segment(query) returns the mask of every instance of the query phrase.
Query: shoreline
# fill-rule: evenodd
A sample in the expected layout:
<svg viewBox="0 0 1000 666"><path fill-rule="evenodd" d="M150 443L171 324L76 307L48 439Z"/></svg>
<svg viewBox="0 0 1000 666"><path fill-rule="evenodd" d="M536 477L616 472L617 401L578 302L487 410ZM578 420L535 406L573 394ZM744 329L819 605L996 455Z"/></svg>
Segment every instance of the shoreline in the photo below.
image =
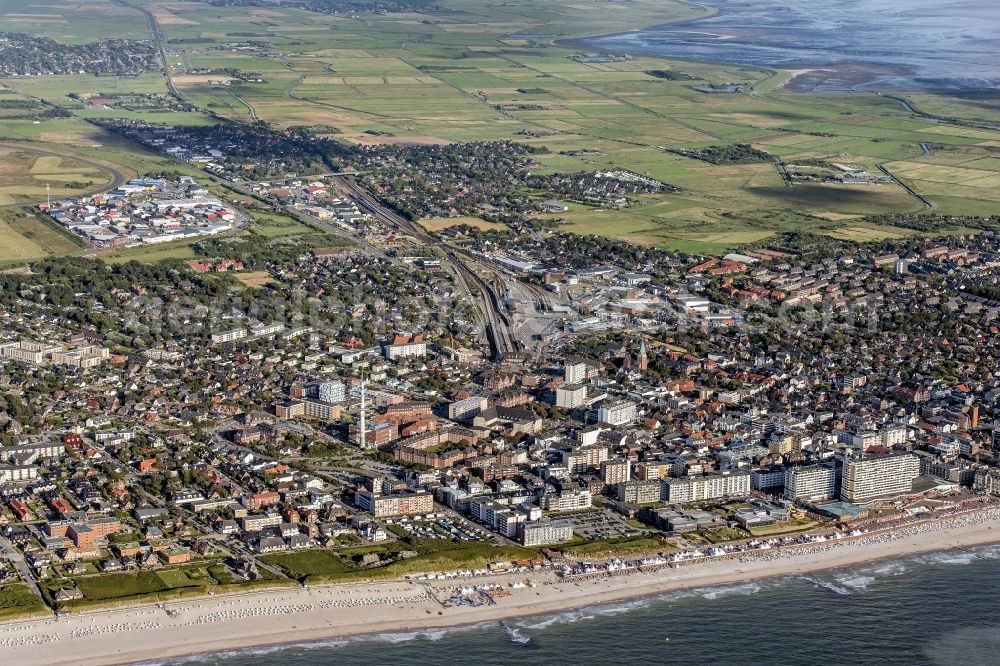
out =
<svg viewBox="0 0 1000 666"><path fill-rule="evenodd" d="M559 577L551 570L442 581L405 580L270 590L205 597L153 606L126 607L46 619L0 624L0 648L20 666L102 666L145 662L251 649L269 649L341 639L361 640L379 634L429 633L513 619L550 615L586 607L656 597L671 592L701 589L849 567L929 553L1000 543L1000 508L871 533L855 538L696 561L678 566L585 577ZM533 584L496 598L496 604L473 607L443 605L455 588L497 584L507 587L528 581Z"/></svg>
<svg viewBox="0 0 1000 666"><path fill-rule="evenodd" d="M724 15L725 8L699 2L688 2L693 5L712 11L700 17L671 22L658 23L653 25L605 34L575 36L570 38L552 40L555 46L586 50L600 50L612 53L646 57L670 61L719 66L724 65L748 68L775 74L786 73L790 77L776 89L796 93L810 93L833 94L856 93L898 94L913 93L950 94L990 91L996 92L996 88L924 84L917 83L917 66L910 64L886 64L871 60L835 62L801 60L796 62L778 65L742 62L736 59L695 57L662 53L648 47L633 52L614 44L608 46L604 41L638 34L682 30L697 31L699 22ZM903 78L909 85L878 85L880 77ZM729 36L717 35L722 42ZM828 72L827 76L816 76Z"/></svg>

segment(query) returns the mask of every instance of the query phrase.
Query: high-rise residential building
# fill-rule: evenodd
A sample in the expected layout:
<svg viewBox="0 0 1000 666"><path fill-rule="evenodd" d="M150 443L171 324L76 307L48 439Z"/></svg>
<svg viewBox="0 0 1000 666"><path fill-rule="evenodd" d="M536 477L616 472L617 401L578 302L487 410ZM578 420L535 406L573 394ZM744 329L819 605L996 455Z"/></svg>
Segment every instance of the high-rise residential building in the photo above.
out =
<svg viewBox="0 0 1000 666"><path fill-rule="evenodd" d="M471 420L488 407L488 401L485 397L479 396L474 396L451 403L448 408L448 415L449 419L458 421L465 420Z"/></svg>
<svg viewBox="0 0 1000 666"><path fill-rule="evenodd" d="M608 459L608 449L604 446L585 446L575 448L568 452L563 452L563 465L572 473L582 473L591 468L596 468L600 467L601 463Z"/></svg>
<svg viewBox="0 0 1000 666"><path fill-rule="evenodd" d="M827 464L797 466L786 468L784 476L785 498L791 500L815 501L833 499L836 495L836 467L831 463Z"/></svg>
<svg viewBox="0 0 1000 666"><path fill-rule="evenodd" d="M662 480L666 491L664 500L674 503L680 503L700 501L732 497L744 497L750 494L750 472L737 472L729 474L718 474L702 476L689 476L677 478L669 478Z"/></svg>
<svg viewBox="0 0 1000 666"><path fill-rule="evenodd" d="M578 384L586 381L587 364L582 361L573 361L567 360L564 369L564 379L569 384Z"/></svg>
<svg viewBox="0 0 1000 666"><path fill-rule="evenodd" d="M841 493L841 499L848 502L864 504L880 498L907 493L912 489L913 482L920 473L919 458L913 454L902 453L849 459L844 464Z"/></svg>
<svg viewBox="0 0 1000 666"><path fill-rule="evenodd" d="M601 477L605 484L609 486L627 482L631 480L631 463L626 460L604 460L600 465Z"/></svg>
<svg viewBox="0 0 1000 666"><path fill-rule="evenodd" d="M346 385L342 382L338 380L323 382L318 385L318 397L320 401L328 403L337 403L345 401L347 396L347 392Z"/></svg>
<svg viewBox="0 0 1000 666"><path fill-rule="evenodd" d="M526 546L539 546L549 544L555 544L567 541L573 538L573 529L572 522L568 520L544 520L542 521L520 523L519 528L521 542Z"/></svg>
<svg viewBox="0 0 1000 666"><path fill-rule="evenodd" d="M671 463L648 461L636 465L636 472L635 476L637 480L659 480L671 475L670 473L673 466Z"/></svg>
<svg viewBox="0 0 1000 666"><path fill-rule="evenodd" d="M623 400L602 405L598 410L597 418L599 422L607 423L613 426L617 426L626 425L635 422L638 418L638 413L636 405L634 402Z"/></svg>
<svg viewBox="0 0 1000 666"><path fill-rule="evenodd" d="M577 511L592 508L592 494L587 490L563 490L562 492L556 493L549 493L542 496L540 504L541 508L547 511Z"/></svg>
<svg viewBox="0 0 1000 666"><path fill-rule="evenodd" d="M433 511L433 496L425 491L421 490L389 494L380 494L365 490L358 490L355 494L355 503L363 510L367 511L376 517L425 514Z"/></svg>
<svg viewBox="0 0 1000 666"><path fill-rule="evenodd" d="M758 469L751 472L751 488L756 490L767 491L773 489L782 487L785 483L786 468L776 466L774 467Z"/></svg>
<svg viewBox="0 0 1000 666"><path fill-rule="evenodd" d="M661 501L663 493L663 488L660 480L649 480L645 481L629 481L617 484L617 500L629 504L646 504L655 503Z"/></svg>
<svg viewBox="0 0 1000 666"><path fill-rule="evenodd" d="M557 388L556 391L556 405L560 408L571 409L582 406L586 403L587 395L587 389L585 385L577 383L569 383Z"/></svg>
<svg viewBox="0 0 1000 666"><path fill-rule="evenodd" d="M302 415L308 418L313 418L324 421L334 421L340 418L342 411L341 406L322 401L307 400L302 402L303 411Z"/></svg>
<svg viewBox="0 0 1000 666"><path fill-rule="evenodd" d="M564 380L568 383L584 383L588 380L598 376L601 368L600 363L583 359L575 358L567 358L564 367Z"/></svg>

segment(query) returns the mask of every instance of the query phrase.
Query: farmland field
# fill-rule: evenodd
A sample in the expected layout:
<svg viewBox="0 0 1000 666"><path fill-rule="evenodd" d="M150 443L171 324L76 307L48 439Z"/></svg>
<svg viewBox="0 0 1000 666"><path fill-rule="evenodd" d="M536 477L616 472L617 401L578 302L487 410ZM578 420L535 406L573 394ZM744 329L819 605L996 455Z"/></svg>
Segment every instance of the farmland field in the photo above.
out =
<svg viewBox="0 0 1000 666"><path fill-rule="evenodd" d="M0 210L0 264L17 263L49 256L55 256L82 252L86 244L51 222L42 220L32 214L14 209Z"/></svg>
<svg viewBox="0 0 1000 666"><path fill-rule="evenodd" d="M439 231L457 226L464 225L484 230L501 230L507 228L503 224L488 222L479 218L469 217L454 217L452 218L428 218L420 221L421 226L430 231Z"/></svg>
<svg viewBox="0 0 1000 666"><path fill-rule="evenodd" d="M71 155L61 156L35 152L29 146L11 145L0 145L0 205L44 201L48 192L54 198L63 197L101 188L112 183L112 175L109 171L75 160Z"/></svg>
<svg viewBox="0 0 1000 666"><path fill-rule="evenodd" d="M336 128L336 140L354 144L386 143L415 145L482 140L514 140L536 147L537 174L624 168L679 187L678 193L651 195L620 211L572 206L561 229L695 251L716 252L787 229L811 229L858 242L890 237L855 222L866 214L925 211L924 202L895 183L864 185L816 182L787 185L774 164L712 164L668 151L745 142L789 165L801 160L876 173L884 166L941 214L993 214L1000 199L1000 131L960 123L998 123L995 96L912 94L908 99L919 111L956 122L929 122L890 96L791 92L782 87L789 73L753 67L640 57L586 61L564 40L695 18L711 10L676 0L595 1L585 12L569 8L564 1L542 4L529 0L487 4L473 0L445 0L418 12L332 15L279 5L240 7L130 0L154 14L168 46L167 65L175 87L198 110L175 113L86 108L71 94L167 93L163 74L113 78L76 75L6 79L3 84L72 112L74 117L4 123L6 136L83 146L100 143L103 160L146 173L171 163L88 126L86 118L119 117L171 124L203 124L259 118L276 127L321 126ZM0 25L73 43L97 37L96 26L115 15L103 37L151 35L141 12L102 0L71 11L53 0L36 0L27 7L0 0ZM191 73L206 70L259 72L262 81L250 83L220 74ZM299 231L282 223L254 225L256 232L271 237ZM740 93L704 94L699 86L740 82ZM69 181L51 170L23 175L55 186ZM650 70L673 70L686 75L678 81L648 75ZM426 228L442 228L453 221L426 220ZM237 46L253 37L262 47ZM193 172L191 165L171 165L171 169ZM0 197L16 195L4 189L0 172Z"/></svg>

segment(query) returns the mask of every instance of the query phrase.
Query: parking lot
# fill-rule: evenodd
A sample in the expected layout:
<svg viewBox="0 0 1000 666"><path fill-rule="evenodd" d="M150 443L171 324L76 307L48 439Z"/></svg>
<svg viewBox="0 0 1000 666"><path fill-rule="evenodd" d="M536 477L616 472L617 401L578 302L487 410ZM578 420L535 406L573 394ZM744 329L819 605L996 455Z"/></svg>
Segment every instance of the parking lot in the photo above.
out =
<svg viewBox="0 0 1000 666"><path fill-rule="evenodd" d="M393 525L402 529L410 536L423 539L444 539L464 541L483 541L491 538L486 532L435 514L429 514L425 516L402 517L390 519L385 522L389 525Z"/></svg>
<svg viewBox="0 0 1000 666"><path fill-rule="evenodd" d="M587 540L594 540L618 538L640 535L642 532L630 526L615 514L596 510L579 513L566 517L573 523L574 533Z"/></svg>

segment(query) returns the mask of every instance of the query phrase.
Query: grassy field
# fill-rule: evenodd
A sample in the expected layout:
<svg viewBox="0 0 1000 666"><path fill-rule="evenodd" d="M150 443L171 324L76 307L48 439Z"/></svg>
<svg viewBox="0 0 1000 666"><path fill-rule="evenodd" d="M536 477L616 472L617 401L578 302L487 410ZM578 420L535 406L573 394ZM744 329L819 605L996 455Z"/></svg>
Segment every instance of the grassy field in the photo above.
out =
<svg viewBox="0 0 1000 666"><path fill-rule="evenodd" d="M320 549L268 555L261 558L266 563L281 567L290 577L307 583L338 582L376 578L392 578L426 572L445 571L467 568L483 568L493 562L504 562L535 557L538 551L528 548L500 547L482 543L455 543L448 541L426 541L411 545L399 542L378 546L348 549L336 552ZM386 560L407 549L416 552L417 556L376 567L361 567L356 560L365 554L374 553Z"/></svg>
<svg viewBox="0 0 1000 666"><path fill-rule="evenodd" d="M873 171L883 164L942 213L991 214L1000 200L1000 131L919 120L893 98L868 94L791 93L782 87L788 73L747 67L639 57L616 62L578 62L562 40L696 18L711 10L676 0L592 1L584 9L562 0L542 4L529 0L485 4L477 0L444 0L419 13L324 15L287 7L234 7L135 0L155 14L171 47L170 72L184 97L204 111L171 114L84 109L69 93L165 92L167 82L158 74L115 79L81 75L10 79L3 83L72 111L75 118L5 122L3 135L81 147L100 144L102 157L140 173L164 162L110 138L81 120L98 114L180 124L217 122L211 114L245 122L250 110L277 127L323 124L339 128L338 140L354 143L390 142L415 144L496 139L523 141L540 149L534 173L627 169L679 186L680 193L648 196L622 212L572 205L564 229L699 252L718 252L789 229L807 229L860 242L894 237L896 230L872 230L851 220L865 214L923 210L923 203L893 183L878 186L801 183L789 188L773 164L713 165L665 150L742 142L750 144L790 164L809 159ZM109 14L119 17L101 37L149 35L140 13L101 0L71 11L51 0L37 1L26 8L0 0L0 18L21 30L66 41L87 41ZM921 111L964 121L1000 122L995 96L908 94L907 98ZM205 76L188 74L185 66L260 72L264 82L210 86ZM745 83L745 93L705 95L694 89L701 84ZM668 81L645 73L651 69L675 69L694 79ZM288 222L256 224L256 233L286 235ZM249 51L229 48L252 35L271 46ZM429 228L454 222L431 219Z"/></svg>
<svg viewBox="0 0 1000 666"><path fill-rule="evenodd" d="M78 253L82 252L86 245L81 239L77 239L54 223L40 219L32 213L17 209L0 210L0 265L19 263L45 257Z"/></svg>
<svg viewBox="0 0 1000 666"><path fill-rule="evenodd" d="M47 608L40 599L27 585L20 583L13 583L0 586L0 621L6 621L22 617L35 615L46 612Z"/></svg>
<svg viewBox="0 0 1000 666"><path fill-rule="evenodd" d="M78 588L87 600L98 601L136 597L185 588L198 588L203 590L212 580L203 570L191 568L180 570L168 570L160 572L146 572L131 574L107 574L98 576L79 578L76 582Z"/></svg>
<svg viewBox="0 0 1000 666"><path fill-rule="evenodd" d="M178 259L185 260L198 258L192 247L196 243L197 239L178 241L149 246L142 246L131 248L112 249L96 253L98 257L110 264L123 263L134 260L143 263L153 263L169 259Z"/></svg>
<svg viewBox="0 0 1000 666"><path fill-rule="evenodd" d="M429 231L439 231L453 227L463 225L483 230L502 230L507 228L506 225L498 223L488 222L476 217L454 217L452 218L431 218L420 220L420 224Z"/></svg>
<svg viewBox="0 0 1000 666"><path fill-rule="evenodd" d="M101 188L111 183L112 175L108 172L75 160L69 155L62 157L34 152L28 145L14 147L0 146L0 205L45 201L48 192L55 199Z"/></svg>
<svg viewBox="0 0 1000 666"><path fill-rule="evenodd" d="M772 536L795 533L806 531L816 527L817 523L807 518L792 521L785 523L779 523L769 526L751 529L749 532L755 536Z"/></svg>
<svg viewBox="0 0 1000 666"><path fill-rule="evenodd" d="M582 558L593 557L593 558L654 553L669 551L674 549L671 545L656 537L638 536L613 539L590 541L572 545L560 547L565 554L573 557Z"/></svg>
<svg viewBox="0 0 1000 666"><path fill-rule="evenodd" d="M250 215L253 221L250 228L252 232L269 238L273 238L304 235L314 233L315 229L289 215L251 210Z"/></svg>
<svg viewBox="0 0 1000 666"><path fill-rule="evenodd" d="M267 285L275 281L271 275L265 271L254 271L250 272L242 272L235 274L236 279L248 287L257 288Z"/></svg>
<svg viewBox="0 0 1000 666"><path fill-rule="evenodd" d="M84 595L83 599L63 603L63 607L76 610L135 603L149 603L202 595L210 591L217 593L244 590L262 586L291 585L290 581L279 579L263 570L263 579L249 583L234 584L232 577L221 564L200 563L150 572L101 574L77 577L71 580L51 581L45 584L46 593L51 596L59 589L74 585Z"/></svg>

